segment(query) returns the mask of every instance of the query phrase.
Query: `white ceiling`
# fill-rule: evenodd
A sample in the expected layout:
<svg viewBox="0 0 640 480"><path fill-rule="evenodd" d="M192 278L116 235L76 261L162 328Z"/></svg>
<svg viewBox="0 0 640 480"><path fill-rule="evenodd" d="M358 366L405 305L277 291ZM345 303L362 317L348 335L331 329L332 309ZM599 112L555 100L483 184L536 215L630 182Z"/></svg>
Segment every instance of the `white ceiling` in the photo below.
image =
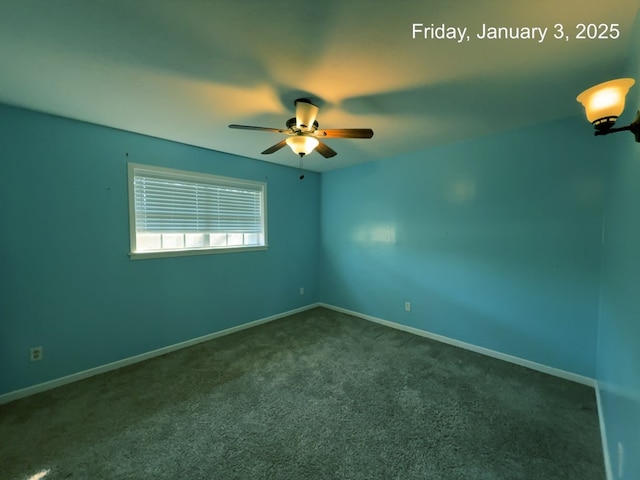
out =
<svg viewBox="0 0 640 480"><path fill-rule="evenodd" d="M298 166L299 160L287 147L268 157L259 153L283 138L278 134L227 129L227 124L234 123L282 128L294 113L293 100L307 96L321 107L318 118L321 128L373 128L375 135L372 140L336 139L326 141L339 155L327 160L315 152L304 158L305 168L322 171L393 156L467 138L569 116L582 112L574 97L588 86L622 75L640 0L433 0L326 0L322 2L239 0L0 0L0 102L284 165ZM474 37L484 25L549 27L546 40L480 40ZM413 23L467 27L471 41L411 39ZM578 40L574 38L577 23L620 24L619 40ZM569 41L553 39L554 24L564 25ZM591 133L585 120L585 134Z"/></svg>

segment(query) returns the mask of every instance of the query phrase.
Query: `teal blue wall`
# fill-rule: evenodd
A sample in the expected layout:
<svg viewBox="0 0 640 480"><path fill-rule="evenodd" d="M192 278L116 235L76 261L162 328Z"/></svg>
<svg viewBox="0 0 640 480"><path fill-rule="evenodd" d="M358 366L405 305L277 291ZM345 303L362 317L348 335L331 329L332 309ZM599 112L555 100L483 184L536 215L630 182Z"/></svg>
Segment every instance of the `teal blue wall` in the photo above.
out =
<svg viewBox="0 0 640 480"><path fill-rule="evenodd" d="M623 443L626 455L625 478L640 478L640 247L640 146L633 141L631 135L625 134L625 138L618 138L618 143L623 144L618 156L612 158L613 169L606 212L604 256L603 263L601 311L598 356L598 374L602 411L607 429L608 446L613 469L617 475L618 463L617 443Z"/></svg>
<svg viewBox="0 0 640 480"><path fill-rule="evenodd" d="M320 298L323 302L438 334L589 377L595 377L602 214L605 171L604 151L583 119L576 118L446 146L327 173L322 175ZM412 302L412 312L404 312L404 301Z"/></svg>
<svg viewBox="0 0 640 480"><path fill-rule="evenodd" d="M0 390L1 394L317 302L317 258L319 235L319 175L308 172L304 181L298 180L299 172L289 168L0 105L0 220ZM127 161L250 179L268 182L268 251L264 251L131 261L128 256L129 238L127 182ZM34 362L27 360L30 346L44 346L44 361ZM305 296L298 295L301 286L305 286Z"/></svg>
<svg viewBox="0 0 640 480"><path fill-rule="evenodd" d="M613 166L608 191L605 220L605 242L603 252L601 308L598 356L598 377L601 401L601 409L607 432L608 448L614 477L618 479L618 441L622 444L625 452L624 479L640 479L640 146L629 133L619 133L608 138L611 153L608 159ZM625 115L619 122L622 126L632 120L635 111L640 105L640 86L637 82L629 93ZM635 44L630 53L629 75L640 82L640 35L635 35ZM640 34L640 18L636 23L636 33Z"/></svg>

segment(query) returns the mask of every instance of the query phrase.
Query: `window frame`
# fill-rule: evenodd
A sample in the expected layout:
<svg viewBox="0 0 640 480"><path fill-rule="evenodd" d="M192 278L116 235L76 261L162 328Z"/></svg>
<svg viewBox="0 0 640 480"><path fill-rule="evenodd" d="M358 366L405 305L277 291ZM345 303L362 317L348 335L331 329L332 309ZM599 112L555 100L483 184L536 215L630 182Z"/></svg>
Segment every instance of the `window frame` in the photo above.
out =
<svg viewBox="0 0 640 480"><path fill-rule="evenodd" d="M216 175L208 173L182 170L171 168L129 162L127 165L128 179L129 225L130 238L129 247L129 255L131 259L142 259L231 253L268 250L267 219L267 183L263 182ZM183 180L212 185L248 187L254 189L258 187L261 191L261 213L264 241L263 245L232 246L216 247L198 247L158 250L136 251L137 241L136 219L134 178L138 170L145 170L151 173L157 172L161 176L173 177L177 180Z"/></svg>

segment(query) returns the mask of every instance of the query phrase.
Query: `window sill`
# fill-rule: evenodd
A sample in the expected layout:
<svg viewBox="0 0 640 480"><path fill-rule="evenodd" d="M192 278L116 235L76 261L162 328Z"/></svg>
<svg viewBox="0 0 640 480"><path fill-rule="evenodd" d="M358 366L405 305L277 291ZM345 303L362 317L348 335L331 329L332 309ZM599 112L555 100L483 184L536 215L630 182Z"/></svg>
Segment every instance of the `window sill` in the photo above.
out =
<svg viewBox="0 0 640 480"><path fill-rule="evenodd" d="M267 250L269 246L265 246L226 248L208 248L185 250L166 250L158 251L136 252L130 252L129 256L131 260L138 260L158 258L187 256L200 255L220 254L246 252L259 251Z"/></svg>

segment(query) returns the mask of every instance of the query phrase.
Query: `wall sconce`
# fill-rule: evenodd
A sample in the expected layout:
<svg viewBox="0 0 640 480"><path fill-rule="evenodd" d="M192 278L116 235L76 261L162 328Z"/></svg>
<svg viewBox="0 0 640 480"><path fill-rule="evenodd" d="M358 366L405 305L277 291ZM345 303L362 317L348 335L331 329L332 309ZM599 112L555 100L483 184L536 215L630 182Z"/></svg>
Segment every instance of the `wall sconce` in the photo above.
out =
<svg viewBox="0 0 640 480"><path fill-rule="evenodd" d="M595 127L595 135L604 135L621 131L631 131L634 135L637 142L640 142L640 110L632 123L628 126L615 128L613 126L624 109L625 103L625 98L629 90L634 84L636 80L629 78L622 78L599 84L588 89L578 95L577 99L584 107L587 118Z"/></svg>

